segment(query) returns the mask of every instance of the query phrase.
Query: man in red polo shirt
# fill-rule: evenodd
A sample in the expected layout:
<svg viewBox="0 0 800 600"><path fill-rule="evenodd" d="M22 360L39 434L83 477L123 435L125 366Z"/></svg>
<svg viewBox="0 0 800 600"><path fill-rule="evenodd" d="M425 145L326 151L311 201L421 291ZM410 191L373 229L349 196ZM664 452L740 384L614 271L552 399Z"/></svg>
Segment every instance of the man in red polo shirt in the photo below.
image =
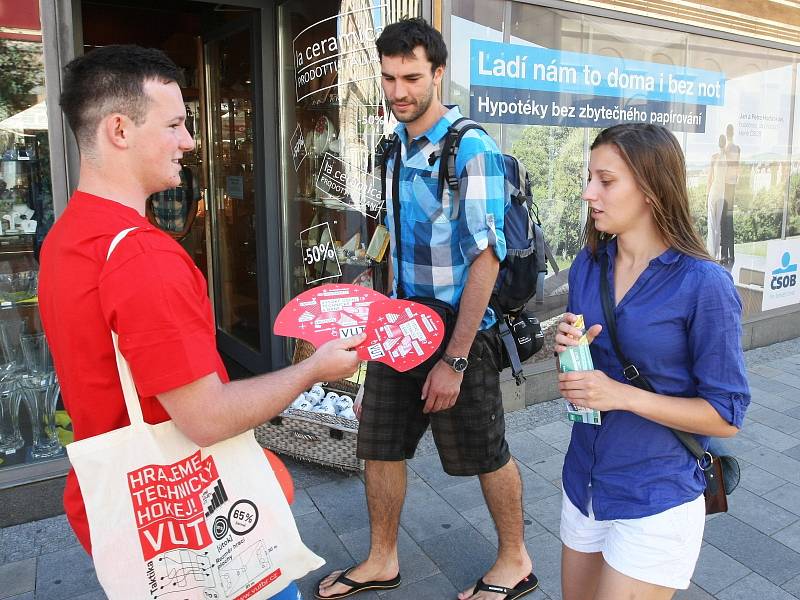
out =
<svg viewBox="0 0 800 600"><path fill-rule="evenodd" d="M185 126L185 108L178 84L179 72L174 63L158 50L127 46L108 46L79 57L66 66L60 105L78 141L81 158L79 186L63 214L50 231L42 247L39 291L41 318L52 351L66 409L72 417L75 439L84 439L128 425L110 332L118 332L120 349L130 364L146 422L156 423L171 419L186 436L201 446L209 446L271 419L316 381L337 379L352 374L359 365L356 353L348 350L364 341L364 336L327 343L307 360L283 370L241 381L230 382L216 348L215 326L204 277L178 243L145 220L145 201L151 194L180 185L181 156L193 148L193 141ZM88 522L75 473L70 471L65 492L65 512L82 545L90 552ZM105 260L111 241L121 230L136 227Z"/></svg>

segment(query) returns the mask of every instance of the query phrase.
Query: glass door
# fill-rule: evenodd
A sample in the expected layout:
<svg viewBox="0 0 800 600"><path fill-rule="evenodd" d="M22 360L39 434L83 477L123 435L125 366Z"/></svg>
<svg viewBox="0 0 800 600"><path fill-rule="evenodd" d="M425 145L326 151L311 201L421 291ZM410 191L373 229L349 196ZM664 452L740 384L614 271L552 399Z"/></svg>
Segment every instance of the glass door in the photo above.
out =
<svg viewBox="0 0 800 600"><path fill-rule="evenodd" d="M260 57L257 14L252 13L205 37L205 53L207 102L209 179L208 202L211 215L211 231L213 262L211 276L220 348L251 371L264 371L269 365L269 346L264 304L267 296L265 280L263 174L256 166L264 163L258 156L261 152L256 133L259 129L261 104L259 95Z"/></svg>

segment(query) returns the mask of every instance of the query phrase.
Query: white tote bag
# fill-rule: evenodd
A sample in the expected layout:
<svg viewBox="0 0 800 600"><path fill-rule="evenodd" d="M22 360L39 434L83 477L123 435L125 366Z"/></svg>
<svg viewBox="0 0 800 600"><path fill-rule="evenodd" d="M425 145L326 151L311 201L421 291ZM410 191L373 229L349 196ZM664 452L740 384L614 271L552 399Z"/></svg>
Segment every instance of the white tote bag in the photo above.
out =
<svg viewBox="0 0 800 600"><path fill-rule="evenodd" d="M308 572L322 566L325 562L304 546L280 486L252 430L206 448L200 448L179 431L172 421L152 425L145 423L129 366L120 352L116 334L112 333L122 388L131 425L67 445L68 455L77 475L88 516L93 558L97 576L110 600L257 600L271 597ZM130 229L120 233L111 244L108 256Z"/></svg>

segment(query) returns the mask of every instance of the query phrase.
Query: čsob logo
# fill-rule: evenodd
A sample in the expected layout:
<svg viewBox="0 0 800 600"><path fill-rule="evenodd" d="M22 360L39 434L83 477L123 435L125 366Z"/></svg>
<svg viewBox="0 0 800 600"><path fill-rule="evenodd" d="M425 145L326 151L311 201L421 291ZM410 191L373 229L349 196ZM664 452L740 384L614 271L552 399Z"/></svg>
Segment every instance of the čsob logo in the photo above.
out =
<svg viewBox="0 0 800 600"><path fill-rule="evenodd" d="M770 285L772 290L778 290L793 287L797 284L797 279L798 263L792 263L790 253L787 251L783 253L781 260L781 266L772 271L772 277Z"/></svg>

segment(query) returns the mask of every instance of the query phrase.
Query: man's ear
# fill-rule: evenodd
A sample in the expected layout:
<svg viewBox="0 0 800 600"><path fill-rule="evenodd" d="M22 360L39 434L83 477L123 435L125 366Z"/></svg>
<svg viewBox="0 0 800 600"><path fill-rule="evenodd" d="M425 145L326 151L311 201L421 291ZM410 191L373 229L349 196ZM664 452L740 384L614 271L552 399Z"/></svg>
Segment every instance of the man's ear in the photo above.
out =
<svg viewBox="0 0 800 600"><path fill-rule="evenodd" d="M115 113L105 117L101 123L100 132L111 145L119 149L126 149L129 145L129 134L133 124L129 118L119 113Z"/></svg>
<svg viewBox="0 0 800 600"><path fill-rule="evenodd" d="M444 74L445 69L445 65L441 65L435 69L433 73L433 82L436 86L440 85L442 79Z"/></svg>

